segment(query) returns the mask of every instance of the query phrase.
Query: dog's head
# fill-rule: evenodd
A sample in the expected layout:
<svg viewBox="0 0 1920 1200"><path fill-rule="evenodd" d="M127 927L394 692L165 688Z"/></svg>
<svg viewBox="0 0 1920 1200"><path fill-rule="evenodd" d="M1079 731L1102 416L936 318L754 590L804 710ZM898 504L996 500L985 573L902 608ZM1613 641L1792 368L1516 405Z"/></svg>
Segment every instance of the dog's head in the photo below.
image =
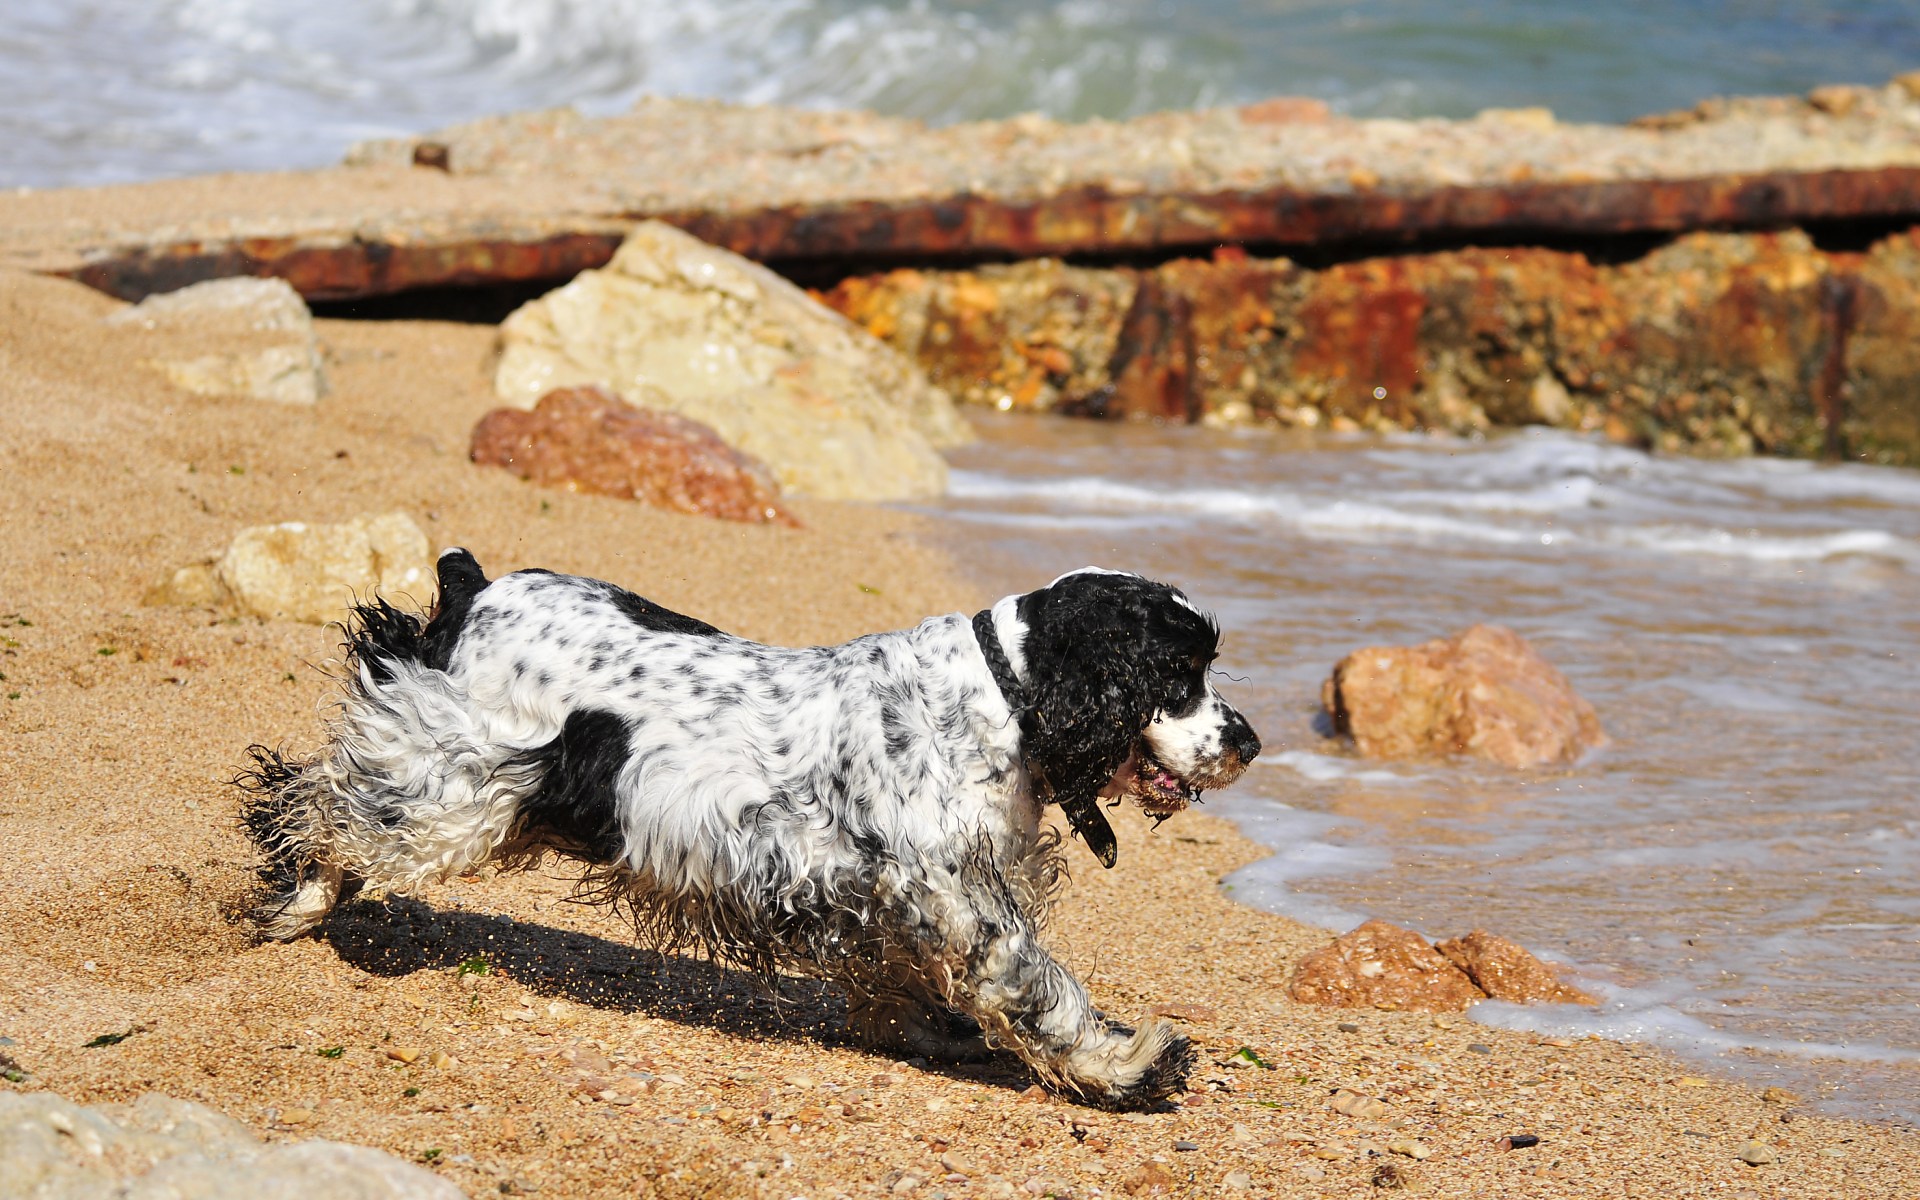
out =
<svg viewBox="0 0 1920 1200"><path fill-rule="evenodd" d="M1099 798L1128 798L1156 817L1167 817L1190 805L1202 790L1222 787L1236 780L1260 749L1259 739L1243 716L1219 695L1208 676L1220 640L1216 624L1175 588L1135 575L1087 568L1063 576L1041 589L1003 601L993 609L994 623L1011 662L1025 686L1030 707L1022 719L1023 753L1031 772L1110 866L1111 833L1104 851L1086 826Z"/></svg>

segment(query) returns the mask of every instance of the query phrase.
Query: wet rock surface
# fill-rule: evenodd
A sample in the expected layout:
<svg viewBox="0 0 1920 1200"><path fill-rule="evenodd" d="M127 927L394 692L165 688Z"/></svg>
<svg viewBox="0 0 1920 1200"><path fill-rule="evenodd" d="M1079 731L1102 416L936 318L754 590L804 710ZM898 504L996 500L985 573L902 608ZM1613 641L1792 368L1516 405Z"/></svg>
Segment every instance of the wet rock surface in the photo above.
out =
<svg viewBox="0 0 1920 1200"><path fill-rule="evenodd" d="M108 325L136 332L154 344L150 365L183 390L206 396L236 396L295 405L314 405L323 389L321 361L310 312L301 296L282 279L229 278L211 280L152 296L107 318Z"/></svg>
<svg viewBox="0 0 1920 1200"><path fill-rule="evenodd" d="M129 1104L80 1106L51 1093L0 1094L0 1194L52 1200L87 1200L107 1196L160 1200L203 1200L239 1196L260 1200L460 1200L460 1189L424 1170L378 1150L326 1141L268 1145L228 1116L194 1103L150 1093Z"/></svg>
<svg viewBox="0 0 1920 1200"><path fill-rule="evenodd" d="M470 455L476 463L499 466L535 483L630 499L681 512L748 522L796 523L779 505L779 489L766 465L728 446L713 430L690 418L634 406L605 388L586 386L554 390L541 398L532 410L506 408L492 411L474 427Z"/></svg>
<svg viewBox="0 0 1920 1200"><path fill-rule="evenodd" d="M317 624L343 620L352 604L378 595L402 607L421 608L434 592L433 562L427 537L414 520L403 512L391 512L338 523L287 522L241 529L219 559L183 566L145 595L146 604L224 607L267 619L287 619Z"/></svg>
<svg viewBox="0 0 1920 1200"><path fill-rule="evenodd" d="M1518 1003L1598 1003L1582 990L1561 982L1551 969L1519 945L1482 930L1432 945L1416 932L1374 918L1300 959L1289 983L1288 994L1301 1003L1344 1008L1372 1008L1395 1011L1455 1012L1488 998ZM1335 1107L1350 1106L1354 1115L1380 1115L1365 1108L1380 1103L1361 1097L1336 1098Z"/></svg>
<svg viewBox="0 0 1920 1200"><path fill-rule="evenodd" d="M1093 270L1038 263L968 272L903 271L843 281L823 299L918 360L957 397L1001 407L1163 420L1380 431L1424 429L1466 434L1525 424L1556 426L1660 450L1714 454L1840 455L1884 462L1920 462L1920 416L1908 399L1920 390L1920 231L1885 238L1863 254L1822 252L1803 231L1757 234L1694 233L1628 263L1598 265L1582 253L1532 248L1484 248L1355 260L1317 270L1227 249L1206 260L1178 260L1147 270Z"/></svg>
<svg viewBox="0 0 1920 1200"><path fill-rule="evenodd" d="M1499 625L1476 625L1460 634L1411 647L1372 647L1355 652L1339 662L1322 686L1322 702L1337 733L1349 737L1361 756L1390 759L1459 753L1480 757L1516 769L1567 763L1607 741L1594 709L1522 637Z"/></svg>
<svg viewBox="0 0 1920 1200"><path fill-rule="evenodd" d="M1518 944L1483 930L1474 930L1461 937L1440 941L1434 945L1440 953L1457 966L1490 998L1515 1003L1568 1003L1589 1005L1599 1003L1594 997L1576 987L1563 983L1551 969Z"/></svg>
<svg viewBox="0 0 1920 1200"><path fill-rule="evenodd" d="M1413 932L1375 918L1300 959L1289 985L1288 995L1302 1003L1349 1008L1381 1008L1402 1011L1445 1012L1461 1011L1484 996L1461 969Z"/></svg>
<svg viewBox="0 0 1920 1200"><path fill-rule="evenodd" d="M936 496L944 489L945 466L934 447L964 442L971 434L945 394L930 385L918 367L767 269L654 221L637 226L606 270L591 271L516 311L501 327L502 349L495 390L508 403L528 405L554 388L598 384L707 425L729 444L769 465L785 489L832 499L891 500Z"/></svg>

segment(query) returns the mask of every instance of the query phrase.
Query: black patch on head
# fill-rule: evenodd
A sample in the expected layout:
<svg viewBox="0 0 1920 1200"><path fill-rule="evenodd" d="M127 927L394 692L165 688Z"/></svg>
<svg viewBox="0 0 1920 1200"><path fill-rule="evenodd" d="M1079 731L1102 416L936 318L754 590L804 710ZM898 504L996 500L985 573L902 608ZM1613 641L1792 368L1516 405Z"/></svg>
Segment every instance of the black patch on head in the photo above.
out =
<svg viewBox="0 0 1920 1200"><path fill-rule="evenodd" d="M581 710L570 714L557 738L516 755L506 769L539 771L541 781L536 791L521 803L514 839L540 843L593 863L613 863L624 853L624 837L619 824L616 789L617 776L631 758L631 726L623 717L602 710Z"/></svg>
<svg viewBox="0 0 1920 1200"><path fill-rule="evenodd" d="M1023 752L1030 770L1067 810L1084 812L1126 758L1156 712L1190 712L1204 698L1206 665L1216 656L1219 634L1215 622L1182 603L1172 587L1139 576L1091 572L1071 575L1048 587L1019 597L1016 610L1026 629L1021 648L1033 706L1021 719Z"/></svg>
<svg viewBox="0 0 1920 1200"><path fill-rule="evenodd" d="M613 584L600 582L596 585L604 589L604 594L624 616L645 629L662 632L700 636L719 636L724 631L697 619L674 612Z"/></svg>
<svg viewBox="0 0 1920 1200"><path fill-rule="evenodd" d="M407 661L440 671L446 670L477 596L489 583L472 554L457 548L444 552L438 561L439 594L431 620L423 623L419 616L399 610L379 596L353 607L346 623L346 651L350 664L366 666L377 684L392 680L392 662Z"/></svg>

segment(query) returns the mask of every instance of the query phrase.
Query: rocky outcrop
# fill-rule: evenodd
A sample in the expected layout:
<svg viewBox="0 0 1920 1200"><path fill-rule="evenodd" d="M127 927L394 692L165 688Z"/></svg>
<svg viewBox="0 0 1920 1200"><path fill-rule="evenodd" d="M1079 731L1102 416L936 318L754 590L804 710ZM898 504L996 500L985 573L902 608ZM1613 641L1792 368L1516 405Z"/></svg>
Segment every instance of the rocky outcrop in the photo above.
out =
<svg viewBox="0 0 1920 1200"><path fill-rule="evenodd" d="M1301 958L1289 984L1289 995L1298 1002L1333 1007L1436 1012L1461 1011L1480 1000L1491 998L1520 1003L1598 1003L1589 995L1560 981L1548 967L1518 945L1481 930L1433 946L1415 932L1375 918Z"/></svg>
<svg viewBox="0 0 1920 1200"><path fill-rule="evenodd" d="M1567 763L1607 741L1593 707L1521 637L1502 626L1476 625L1456 636L1409 647L1371 647L1355 652L1337 664L1322 689L1322 701L1337 733L1350 737L1362 756L1388 759L1459 753L1485 758L1515 769Z"/></svg>
<svg viewBox="0 0 1920 1200"><path fill-rule="evenodd" d="M1370 920L1299 960L1289 986L1289 995L1298 1002L1324 1006L1434 1012L1456 1012L1485 997L1464 972L1414 932L1377 919Z"/></svg>
<svg viewBox="0 0 1920 1200"><path fill-rule="evenodd" d="M1758 452L1920 464L1920 353L1920 229L1884 240L1863 255L1823 252L1801 231L1761 234L1694 233L1618 266L1597 264L1581 253L1530 248L1484 248L1355 260L1316 270L1228 250L1143 271L1072 269L1036 264L967 272L902 272L841 282L824 299L918 360L955 395L996 405L1147 419L1314 428L1474 432L1525 424L1555 426L1656 449L1726 455ZM1055 332L1065 306L1057 290L1035 284L1056 276L1083 297L1066 343Z"/></svg>
<svg viewBox="0 0 1920 1200"><path fill-rule="evenodd" d="M598 383L708 425L727 443L769 464L783 486L797 493L835 499L890 500L935 496L944 489L945 467L934 447L958 444L971 435L944 392L930 385L918 367L767 269L655 221L637 226L605 270L591 271L517 311L504 323L495 390L506 402L527 407L553 388Z"/></svg>
<svg viewBox="0 0 1920 1200"><path fill-rule="evenodd" d="M1474 930L1461 937L1437 942L1434 948L1463 971L1476 987L1492 999L1516 1003L1567 1003L1591 1005L1599 1002L1591 995L1560 980L1551 969L1517 943L1483 930Z"/></svg>
<svg viewBox="0 0 1920 1200"><path fill-rule="evenodd" d="M499 466L535 483L630 499L680 512L748 522L797 523L779 505L779 488L767 466L728 446L712 429L683 416L636 407L602 387L586 386L554 390L540 399L533 410L506 408L488 413L473 429L470 458L477 463Z"/></svg>
<svg viewBox="0 0 1920 1200"><path fill-rule="evenodd" d="M426 535L406 513L390 512L336 524L292 522L242 529L219 559L183 567L146 595L148 604L199 605L233 609L267 619L287 619L319 624L344 619L351 604L379 595L400 606L418 608L429 601L435 589L431 551Z"/></svg>
<svg viewBox="0 0 1920 1200"><path fill-rule="evenodd" d="M314 405L323 389L321 362L310 313L300 295L281 279L231 278L199 283L171 292L154 295L107 318L109 324L136 331L154 345L148 361L176 386L199 395L245 397L287 404Z"/></svg>
<svg viewBox="0 0 1920 1200"><path fill-rule="evenodd" d="M430 1172L379 1150L319 1140L273 1145L264 1144L239 1122L201 1105L150 1093L129 1104L80 1106L51 1093L0 1093L0 1195L48 1200L95 1200L104 1196L132 1200L215 1200L242 1195L252 1200L461 1200L461 1190Z"/></svg>
<svg viewBox="0 0 1920 1200"><path fill-rule="evenodd" d="M1072 267L1044 258L1019 264L985 266L975 271L935 272L908 270L844 281L830 296L833 307L924 366L934 382L965 402L1005 410L1052 410L1094 394L1106 384L1123 320L1133 303L1137 283L1132 273Z"/></svg>

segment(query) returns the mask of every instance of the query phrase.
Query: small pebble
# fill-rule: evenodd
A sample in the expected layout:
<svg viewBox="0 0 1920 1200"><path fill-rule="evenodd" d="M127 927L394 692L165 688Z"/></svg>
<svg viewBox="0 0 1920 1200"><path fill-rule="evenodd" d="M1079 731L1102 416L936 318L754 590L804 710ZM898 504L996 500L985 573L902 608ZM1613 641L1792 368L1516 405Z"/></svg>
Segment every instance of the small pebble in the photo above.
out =
<svg viewBox="0 0 1920 1200"><path fill-rule="evenodd" d="M422 1053L418 1048L408 1047L391 1047L385 1052L388 1059L407 1064L411 1064L419 1059Z"/></svg>
<svg viewBox="0 0 1920 1200"><path fill-rule="evenodd" d="M897 1195L904 1195L918 1188L922 1181L911 1174L903 1176L893 1184L891 1191Z"/></svg>
<svg viewBox="0 0 1920 1200"><path fill-rule="evenodd" d="M1496 1144L1500 1150L1507 1151L1531 1148L1538 1145L1540 1140L1537 1135L1527 1134L1514 1134L1501 1137Z"/></svg>
<svg viewBox="0 0 1920 1200"><path fill-rule="evenodd" d="M1386 1148L1392 1153L1398 1154L1417 1160L1423 1160L1431 1156L1432 1150L1424 1144L1414 1139L1406 1138L1400 1138L1389 1141Z"/></svg>
<svg viewBox="0 0 1920 1200"><path fill-rule="evenodd" d="M297 1125L309 1123L314 1120L315 1115L312 1110L301 1107L282 1109L278 1119L282 1125Z"/></svg>
<svg viewBox="0 0 1920 1200"><path fill-rule="evenodd" d="M1778 1161L1778 1155L1772 1147L1764 1142L1754 1139L1746 1142L1739 1148L1738 1157L1744 1162L1753 1166L1771 1164Z"/></svg>
<svg viewBox="0 0 1920 1200"><path fill-rule="evenodd" d="M1709 1080L1703 1077L1693 1076L1681 1076L1674 1081L1676 1086L1693 1088L1697 1088L1709 1086Z"/></svg>
<svg viewBox="0 0 1920 1200"><path fill-rule="evenodd" d="M1788 1106L1799 1104L1803 1101L1801 1096L1787 1089L1775 1086L1768 1086L1762 1093L1762 1100L1769 1104Z"/></svg>
<svg viewBox="0 0 1920 1200"><path fill-rule="evenodd" d="M1304 1165L1298 1172L1300 1176L1310 1182L1318 1182L1327 1178L1327 1173L1324 1169L1311 1165Z"/></svg>
<svg viewBox="0 0 1920 1200"><path fill-rule="evenodd" d="M1846 1151L1839 1147L1830 1146L1821 1148L1818 1152L1821 1156L1832 1158L1844 1158L1848 1156Z"/></svg>
<svg viewBox="0 0 1920 1200"><path fill-rule="evenodd" d="M1350 1117L1365 1119L1382 1119L1390 1112L1385 1102L1344 1088L1337 1091L1330 1101L1330 1107L1335 1111Z"/></svg>
<svg viewBox="0 0 1920 1200"><path fill-rule="evenodd" d="M1173 1144L1174 1151L1187 1152L1197 1151L1199 1147L1197 1143L1185 1140L1180 1140Z"/></svg>
<svg viewBox="0 0 1920 1200"><path fill-rule="evenodd" d="M1361 1031L1361 1025L1351 1022L1339 1022L1336 1027L1338 1031L1348 1033L1357 1033Z"/></svg>
<svg viewBox="0 0 1920 1200"><path fill-rule="evenodd" d="M428 1057L429 1064L437 1069L447 1069L456 1064L458 1060L443 1050L435 1050Z"/></svg>
<svg viewBox="0 0 1920 1200"><path fill-rule="evenodd" d="M979 1169L976 1163L957 1152L950 1150L940 1156L939 1163L949 1173L972 1176L979 1173Z"/></svg>
<svg viewBox="0 0 1920 1200"><path fill-rule="evenodd" d="M1226 1174L1222 1180L1222 1185L1229 1189L1241 1191L1248 1190L1252 1187L1252 1178L1250 1174L1244 1171L1234 1171Z"/></svg>
<svg viewBox="0 0 1920 1200"><path fill-rule="evenodd" d="M1477 1054L1488 1055L1494 1054L1491 1046L1483 1043L1471 1043L1466 1046L1466 1051Z"/></svg>

